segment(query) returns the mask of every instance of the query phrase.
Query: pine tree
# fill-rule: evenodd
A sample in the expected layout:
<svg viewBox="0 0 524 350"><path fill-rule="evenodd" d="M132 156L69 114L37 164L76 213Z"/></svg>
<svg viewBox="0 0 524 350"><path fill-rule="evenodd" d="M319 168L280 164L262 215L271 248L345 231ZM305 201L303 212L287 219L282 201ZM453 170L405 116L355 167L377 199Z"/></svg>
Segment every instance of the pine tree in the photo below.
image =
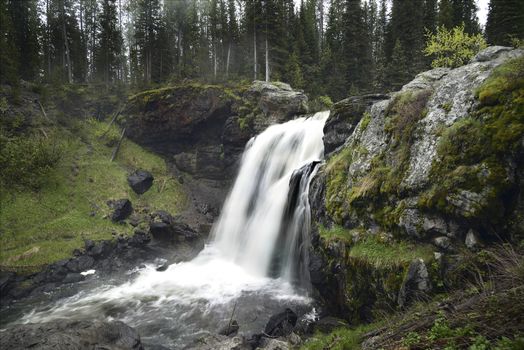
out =
<svg viewBox="0 0 524 350"><path fill-rule="evenodd" d="M408 72L407 62L406 55L401 43L400 39L397 39L394 46L390 62L388 66L386 77L387 82L393 91L399 90L405 82L409 80L410 76Z"/></svg>
<svg viewBox="0 0 524 350"><path fill-rule="evenodd" d="M40 67L40 47L38 38L40 27L40 21L38 16L36 0L30 0L26 1L10 1L8 9L14 33L14 44L18 50L18 73L22 79L29 80L34 80L38 75Z"/></svg>
<svg viewBox="0 0 524 350"><path fill-rule="evenodd" d="M102 3L102 11L99 18L100 22L99 22L98 45L95 51L95 71L98 79L107 83L113 83L118 77L118 72L122 50L123 41L121 33L118 26L117 15L116 0L104 0Z"/></svg>
<svg viewBox="0 0 524 350"><path fill-rule="evenodd" d="M7 0L0 0L0 82L15 84L18 82L18 67L19 53L15 43L15 39L16 35L8 8Z"/></svg>
<svg viewBox="0 0 524 350"><path fill-rule="evenodd" d="M486 34L488 43L499 45L511 45L513 39L524 40L524 2L520 0L490 0L488 16L486 26Z"/></svg>

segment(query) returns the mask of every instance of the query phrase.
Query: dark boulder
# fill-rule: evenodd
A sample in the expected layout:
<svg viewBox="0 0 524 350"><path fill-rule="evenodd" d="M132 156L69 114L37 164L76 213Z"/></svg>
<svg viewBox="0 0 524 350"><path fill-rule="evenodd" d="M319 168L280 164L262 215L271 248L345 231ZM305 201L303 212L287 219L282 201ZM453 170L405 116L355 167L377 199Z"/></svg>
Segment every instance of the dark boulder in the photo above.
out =
<svg viewBox="0 0 524 350"><path fill-rule="evenodd" d="M79 273L89 269L93 266L94 262L94 258L90 256L85 255L81 255L81 256L71 259L66 265L67 269L73 272Z"/></svg>
<svg viewBox="0 0 524 350"><path fill-rule="evenodd" d="M143 349L139 335L134 329L119 321L106 322L96 321L93 322L85 321L58 320L50 322L38 324L28 324L16 325L0 333L0 344L2 344L2 348L14 350L21 349L39 349L44 350L48 349L63 350L108 349L120 350L129 349Z"/></svg>
<svg viewBox="0 0 524 350"><path fill-rule="evenodd" d="M152 214L152 221L150 224L150 233L154 239L166 242L191 241L198 238L198 233L186 223L180 222L168 213L164 211L158 211Z"/></svg>
<svg viewBox="0 0 524 350"><path fill-rule="evenodd" d="M122 199L114 201L109 201L108 204L113 210L113 212L111 216L111 220L115 222L120 222L124 220L131 215L131 214L133 210L131 202L127 199Z"/></svg>
<svg viewBox="0 0 524 350"><path fill-rule="evenodd" d="M2 272L4 271L0 272L0 297L6 295L10 288L11 288L11 284L15 279L16 275L12 272Z"/></svg>
<svg viewBox="0 0 524 350"><path fill-rule="evenodd" d="M140 229L135 229L135 232L133 236L129 238L128 242L130 246L136 247L140 247L145 245L151 241L151 236L146 232Z"/></svg>
<svg viewBox="0 0 524 350"><path fill-rule="evenodd" d="M85 279L85 278L86 277L79 273L68 273L63 280L62 283L74 283L82 281Z"/></svg>
<svg viewBox="0 0 524 350"><path fill-rule="evenodd" d="M236 335L237 334L240 327L236 320L234 320L230 323L229 323L222 328L219 332L219 335L232 336Z"/></svg>
<svg viewBox="0 0 524 350"><path fill-rule="evenodd" d="M270 336L278 337L282 336L286 336L290 334L293 330L297 322L298 317L291 309L287 308L284 312L271 316L268 322L265 327L264 333Z"/></svg>
<svg viewBox="0 0 524 350"><path fill-rule="evenodd" d="M137 170L130 175L129 175L127 179L128 183L135 193L142 194L148 191L152 185L154 179L153 175L149 172L144 170Z"/></svg>
<svg viewBox="0 0 524 350"><path fill-rule="evenodd" d="M428 271L424 262L422 259L415 259L410 263L407 274L401 286L398 297L398 303L400 307L405 307L412 301L425 297L427 293L431 290L431 284Z"/></svg>

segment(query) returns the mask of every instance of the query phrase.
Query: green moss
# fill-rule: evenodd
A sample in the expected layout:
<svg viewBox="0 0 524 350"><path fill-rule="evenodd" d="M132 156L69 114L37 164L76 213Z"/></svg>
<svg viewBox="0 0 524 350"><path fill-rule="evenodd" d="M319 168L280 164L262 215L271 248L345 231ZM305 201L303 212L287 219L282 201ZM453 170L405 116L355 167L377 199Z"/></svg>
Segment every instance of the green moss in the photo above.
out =
<svg viewBox="0 0 524 350"><path fill-rule="evenodd" d="M517 154L522 151L522 135L524 135L524 57L508 62L498 67L476 92L482 107L471 115L457 122L443 131L437 147L437 160L433 163L430 173L433 184L420 198L420 206L441 211L453 215L464 215L469 218L487 220L493 223L501 221L504 214L507 197L511 191L510 175L508 174L506 160L508 153ZM483 200L466 213L458 211L450 200L463 191L481 193Z"/></svg>
<svg viewBox="0 0 524 350"><path fill-rule="evenodd" d="M360 124L360 128L361 132L365 131L370 122L372 117L370 113L366 112L365 112L362 119L361 118Z"/></svg>
<svg viewBox="0 0 524 350"><path fill-rule="evenodd" d="M377 268L396 266L407 266L413 260L417 258L421 258L427 263L433 259L433 247L429 245L411 243L404 241L394 241L378 235L371 235L359 241L352 246L349 251L349 257L363 261Z"/></svg>
<svg viewBox="0 0 524 350"><path fill-rule="evenodd" d="M64 152L55 169L49 172L45 182L38 192L8 189L4 188L1 192L2 209L0 213L0 265L15 267L43 265L70 256L74 248L82 248L84 239L100 240L113 238L112 233L129 234L133 231L131 226L115 224L105 217L110 213L106 201L110 199L130 198L136 210L147 206L152 210L162 209L175 214L183 208L186 200L180 184L170 176L165 163L162 158L143 149L129 140L124 139L115 162L110 162L112 147L107 146L107 134L100 139L101 130L106 130L108 124L92 121L78 122L75 135L66 129L57 128L53 137L60 141ZM127 184L127 174L138 168L150 170L155 177L154 186L143 195L136 195ZM20 258L20 254L38 246L38 252L26 258Z"/></svg>

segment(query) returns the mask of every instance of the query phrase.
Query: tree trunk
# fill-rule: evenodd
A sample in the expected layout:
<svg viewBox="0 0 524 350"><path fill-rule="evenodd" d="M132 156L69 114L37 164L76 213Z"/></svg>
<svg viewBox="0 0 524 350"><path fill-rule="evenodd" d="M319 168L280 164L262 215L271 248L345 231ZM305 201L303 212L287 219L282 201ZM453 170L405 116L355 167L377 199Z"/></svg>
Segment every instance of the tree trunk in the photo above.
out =
<svg viewBox="0 0 524 350"><path fill-rule="evenodd" d="M268 82L270 81L269 66L269 53L267 36L266 34L265 47L265 81Z"/></svg>
<svg viewBox="0 0 524 350"><path fill-rule="evenodd" d="M253 32L254 42L254 80L257 80L257 61L256 38L256 30L254 27L254 34Z"/></svg>
<svg viewBox="0 0 524 350"><path fill-rule="evenodd" d="M229 70L230 60L231 46L231 42L229 42L227 55L226 66L226 79L229 75Z"/></svg>
<svg viewBox="0 0 524 350"><path fill-rule="evenodd" d="M68 83L72 83L72 72L70 55L69 46L66 28L65 19L65 15L64 0L61 1L62 23L62 32L64 41L65 49L65 54L68 73Z"/></svg>

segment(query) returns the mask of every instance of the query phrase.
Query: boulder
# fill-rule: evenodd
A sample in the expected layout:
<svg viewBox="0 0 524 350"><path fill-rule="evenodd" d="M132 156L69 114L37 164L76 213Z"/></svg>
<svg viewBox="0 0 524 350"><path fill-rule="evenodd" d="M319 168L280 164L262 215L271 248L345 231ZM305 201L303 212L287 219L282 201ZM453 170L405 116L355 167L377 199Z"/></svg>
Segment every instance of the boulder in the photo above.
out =
<svg viewBox="0 0 524 350"><path fill-rule="evenodd" d="M466 247L471 250L475 250L478 248L479 244L479 242L477 236L473 230L471 228L467 233L466 235L465 242Z"/></svg>
<svg viewBox="0 0 524 350"><path fill-rule="evenodd" d="M431 289L431 285L428 271L424 262L422 259L415 259L410 263L407 274L402 283L398 297L398 303L401 308L405 307L414 299L425 296Z"/></svg>
<svg viewBox="0 0 524 350"><path fill-rule="evenodd" d="M135 193L142 194L148 191L152 185L154 179L153 175L149 172L144 170L137 170L130 175L129 175L127 179L128 183Z"/></svg>
<svg viewBox="0 0 524 350"><path fill-rule="evenodd" d="M229 323L222 328L219 332L218 334L228 336L233 336L237 334L240 327L236 320L233 320L229 325Z"/></svg>
<svg viewBox="0 0 524 350"><path fill-rule="evenodd" d="M58 320L50 322L37 324L25 324L12 326L0 333L0 344L2 344L2 348L15 350L22 349L39 349L44 350L48 349L61 350L109 349L120 350L136 349L137 350L143 350L139 334L134 329L119 321L104 322L100 321L82 321Z"/></svg>
<svg viewBox="0 0 524 350"><path fill-rule="evenodd" d="M150 224L150 232L152 237L157 240L167 242L187 241L191 241L198 238L198 234L195 230L185 223L179 221L165 211L158 211L152 214L152 221Z"/></svg>
<svg viewBox="0 0 524 350"><path fill-rule="evenodd" d="M86 255L82 255L72 259L68 262L66 266L68 270L72 272L79 273L85 271L89 269L93 266L94 262L94 261L93 257Z"/></svg>
<svg viewBox="0 0 524 350"><path fill-rule="evenodd" d="M121 199L119 200L113 201L109 201L108 203L109 207L113 209L113 213L111 215L111 220L115 222L120 222L124 220L131 215L131 214L133 210L131 202L127 199Z"/></svg>
<svg viewBox="0 0 524 350"><path fill-rule="evenodd" d="M271 316L268 322L265 327L264 333L270 336L275 337L286 336L290 334L293 330L297 322L298 317L291 309L287 308L284 311L275 315Z"/></svg>
<svg viewBox="0 0 524 350"><path fill-rule="evenodd" d="M450 238L443 236L441 237L437 237L434 239L433 240L434 245L440 249L444 251L450 250L452 246Z"/></svg>

